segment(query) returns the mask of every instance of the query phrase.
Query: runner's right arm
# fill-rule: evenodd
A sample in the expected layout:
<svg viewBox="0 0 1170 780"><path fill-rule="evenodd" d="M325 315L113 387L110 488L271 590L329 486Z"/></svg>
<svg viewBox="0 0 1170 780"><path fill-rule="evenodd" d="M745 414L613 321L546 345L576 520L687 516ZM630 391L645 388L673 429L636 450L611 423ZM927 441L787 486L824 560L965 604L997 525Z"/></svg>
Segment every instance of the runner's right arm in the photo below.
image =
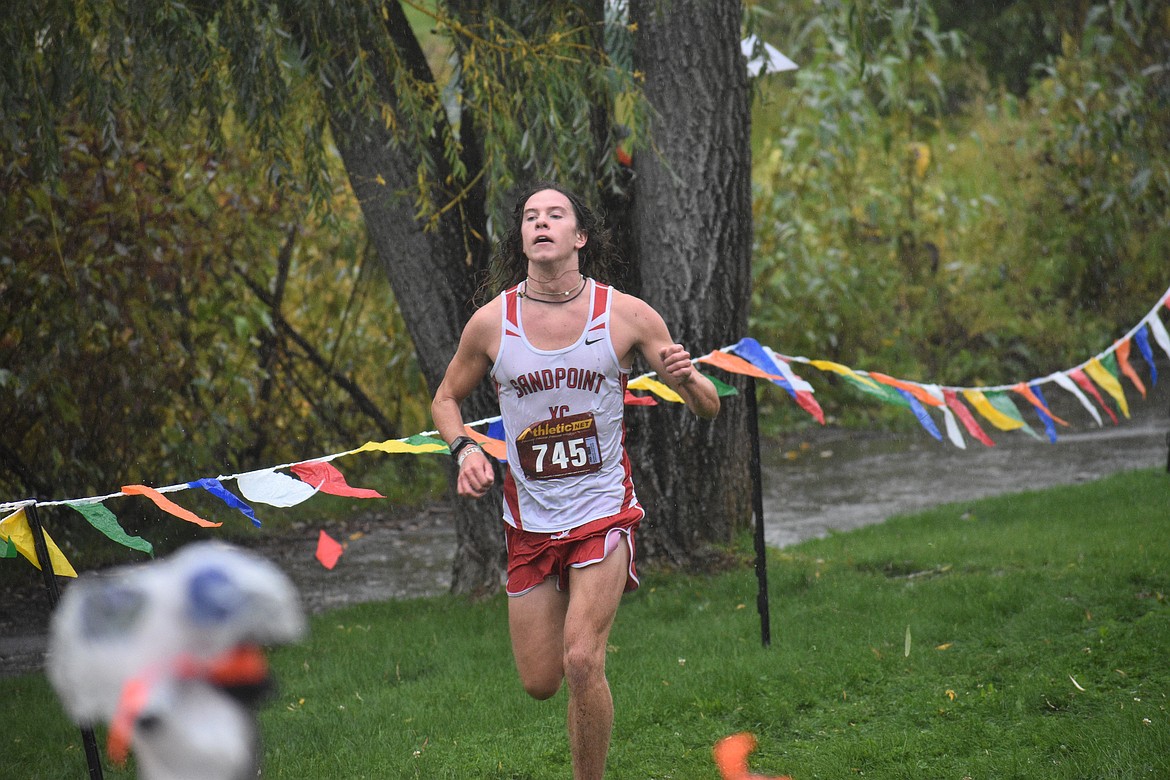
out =
<svg viewBox="0 0 1170 780"><path fill-rule="evenodd" d="M434 396L431 408L433 421L442 438L450 445L459 437L467 435L460 406L490 371L492 360L490 353L494 336L499 331L499 310L490 303L473 314L463 332L458 347ZM462 452L456 489L461 496L477 498L484 496L494 481L494 471L485 454L477 447L468 447Z"/></svg>

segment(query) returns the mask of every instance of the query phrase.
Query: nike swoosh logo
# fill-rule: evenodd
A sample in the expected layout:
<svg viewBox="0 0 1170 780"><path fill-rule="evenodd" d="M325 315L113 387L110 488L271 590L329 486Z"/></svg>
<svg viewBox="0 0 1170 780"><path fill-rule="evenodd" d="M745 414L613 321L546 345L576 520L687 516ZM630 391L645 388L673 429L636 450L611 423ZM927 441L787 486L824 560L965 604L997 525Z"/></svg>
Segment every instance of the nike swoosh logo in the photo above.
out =
<svg viewBox="0 0 1170 780"><path fill-rule="evenodd" d="M597 337L593 339L586 338L585 345L591 345L597 343L603 339L603 337Z"/></svg>

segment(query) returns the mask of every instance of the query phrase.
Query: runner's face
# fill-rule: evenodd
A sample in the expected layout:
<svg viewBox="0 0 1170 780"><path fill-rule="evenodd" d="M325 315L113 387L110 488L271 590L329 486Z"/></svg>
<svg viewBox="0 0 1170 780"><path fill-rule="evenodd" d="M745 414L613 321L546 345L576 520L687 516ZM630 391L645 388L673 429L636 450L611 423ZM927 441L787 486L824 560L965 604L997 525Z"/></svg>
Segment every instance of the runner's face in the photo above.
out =
<svg viewBox="0 0 1170 780"><path fill-rule="evenodd" d="M586 244L586 235L578 229L574 210L568 198L557 190L543 190L531 196L526 203L522 216L521 233L524 253L531 262L556 262L575 257L577 251Z"/></svg>

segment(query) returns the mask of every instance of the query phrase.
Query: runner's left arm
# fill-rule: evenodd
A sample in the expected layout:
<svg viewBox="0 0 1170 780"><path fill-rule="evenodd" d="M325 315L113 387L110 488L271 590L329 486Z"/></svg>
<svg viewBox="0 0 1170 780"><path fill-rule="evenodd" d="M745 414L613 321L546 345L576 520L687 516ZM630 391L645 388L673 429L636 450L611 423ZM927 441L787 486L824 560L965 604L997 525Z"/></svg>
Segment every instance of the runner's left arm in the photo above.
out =
<svg viewBox="0 0 1170 780"><path fill-rule="evenodd" d="M717 390L711 381L695 369L689 352L680 344L674 342L661 315L645 302L631 296L625 296L627 326L632 327L634 334L634 342L646 361L659 377L681 397L688 408L698 416L708 419L718 416L721 405Z"/></svg>

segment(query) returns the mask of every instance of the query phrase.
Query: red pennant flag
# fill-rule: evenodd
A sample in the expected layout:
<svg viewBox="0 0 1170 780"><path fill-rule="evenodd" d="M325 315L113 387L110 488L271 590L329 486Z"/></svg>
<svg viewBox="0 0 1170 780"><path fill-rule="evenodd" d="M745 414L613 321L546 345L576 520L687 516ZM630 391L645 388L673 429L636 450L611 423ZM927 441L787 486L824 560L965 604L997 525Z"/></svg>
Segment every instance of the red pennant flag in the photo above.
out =
<svg viewBox="0 0 1170 780"><path fill-rule="evenodd" d="M969 434L988 447L995 446L993 442L982 429L967 408L959 399L956 393L952 390L944 388L943 393L946 406L952 410L965 427Z"/></svg>
<svg viewBox="0 0 1170 780"><path fill-rule="evenodd" d="M651 396L637 396L626 389L624 399L625 405L638 406L653 406L657 405L657 401Z"/></svg>
<svg viewBox="0 0 1170 780"><path fill-rule="evenodd" d="M324 530L320 530L316 554L316 559L327 569L332 570L335 566L342 554L343 550L343 546L327 534Z"/></svg>
<svg viewBox="0 0 1170 780"><path fill-rule="evenodd" d="M311 461L292 465L290 469L296 476L306 483L319 488L320 492L334 495L358 498L386 498L374 489L356 488L350 486L342 473L328 462L318 461Z"/></svg>
<svg viewBox="0 0 1170 780"><path fill-rule="evenodd" d="M1081 368L1075 368L1067 372L1067 375L1072 378L1080 388L1093 397L1098 403L1109 415L1115 425L1119 423L1117 416L1105 402L1092 381Z"/></svg>

